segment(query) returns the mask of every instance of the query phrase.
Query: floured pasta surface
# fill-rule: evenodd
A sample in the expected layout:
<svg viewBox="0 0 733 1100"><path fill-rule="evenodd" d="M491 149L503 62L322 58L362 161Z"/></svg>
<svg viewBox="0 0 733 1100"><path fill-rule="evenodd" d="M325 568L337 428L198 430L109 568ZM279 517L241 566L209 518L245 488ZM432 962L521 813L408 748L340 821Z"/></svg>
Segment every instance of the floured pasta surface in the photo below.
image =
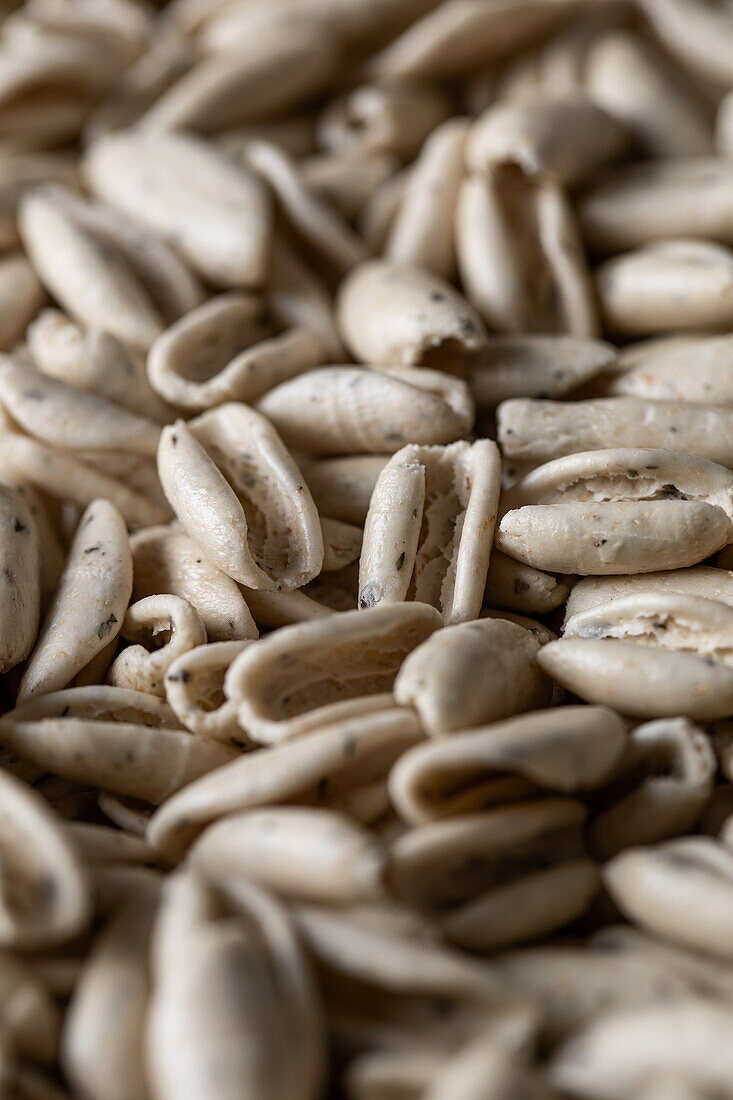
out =
<svg viewBox="0 0 733 1100"><path fill-rule="evenodd" d="M729 0L13 0L0 11L0 1100L733 1100L733 31Z"/></svg>

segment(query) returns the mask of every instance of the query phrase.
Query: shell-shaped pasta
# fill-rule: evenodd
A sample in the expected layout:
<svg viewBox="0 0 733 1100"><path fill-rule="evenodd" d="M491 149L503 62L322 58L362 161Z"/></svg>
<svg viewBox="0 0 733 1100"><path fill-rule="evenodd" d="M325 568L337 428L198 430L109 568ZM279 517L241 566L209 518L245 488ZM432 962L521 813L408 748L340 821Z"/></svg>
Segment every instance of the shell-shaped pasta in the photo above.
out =
<svg viewBox="0 0 733 1100"><path fill-rule="evenodd" d="M632 731L617 771L616 781L628 786L635 775L641 779L610 803L601 796L601 804L607 803L592 820L587 831L589 850L598 858L605 861L624 849L640 844L654 843L689 831L699 819L712 797L717 767L716 757L707 735L687 719L673 718L645 723Z"/></svg>
<svg viewBox="0 0 733 1100"><path fill-rule="evenodd" d="M103 1100L142 1100L147 1095L144 1050L146 1014L150 983L148 959L150 936L156 910L157 890L141 891L115 912L97 938L80 974L66 1015L61 1060L67 1077L75 1089Z"/></svg>
<svg viewBox="0 0 733 1100"><path fill-rule="evenodd" d="M376 607L366 611L347 612L281 629L242 653L229 670L225 688L228 698L238 701L240 725L254 740L275 743L332 721L390 705L392 684L405 656L441 625L437 611L424 604L414 603Z"/></svg>
<svg viewBox="0 0 733 1100"><path fill-rule="evenodd" d="M272 592L243 588L248 604L259 627L272 628L321 618L332 613L332 609L306 593L304 589L279 592Z"/></svg>
<svg viewBox="0 0 733 1100"><path fill-rule="evenodd" d="M252 641L242 640L200 645L181 655L171 662L165 675L165 694L171 708L182 724L198 736L228 741L239 747L246 747L247 740L238 723L236 702L226 699L224 692L225 675L233 661Z"/></svg>
<svg viewBox="0 0 733 1100"><path fill-rule="evenodd" d="M105 500L96 500L89 507L80 520L57 591L20 684L18 702L65 687L119 632L132 590L132 559L124 521L114 505Z"/></svg>
<svg viewBox="0 0 733 1100"><path fill-rule="evenodd" d="M374 60L373 67L381 79L404 81L450 78L484 65L491 65L555 29L574 8L567 0L552 0L548 3L525 0L515 3L486 4L481 0L449 0L435 8L430 8L383 49Z"/></svg>
<svg viewBox="0 0 733 1100"><path fill-rule="evenodd" d="M334 208L318 198L307 185L286 152L275 144L263 141L253 141L247 145L245 152L246 162L272 189L287 219L298 234L342 274L366 260L368 251L366 246Z"/></svg>
<svg viewBox="0 0 733 1100"><path fill-rule="evenodd" d="M481 319L464 298L445 280L419 266L383 260L372 260L356 268L341 285L337 306L338 324L345 343L358 361L384 365L446 365L458 370L465 354L480 347L485 339L485 330Z"/></svg>
<svg viewBox="0 0 733 1100"><path fill-rule="evenodd" d="M577 185L625 151L629 135L622 123L578 91L550 94L544 89L533 96L501 99L480 116L472 126L466 144L466 163L471 172L481 172L495 164L516 164L527 177L546 175L569 187Z"/></svg>
<svg viewBox="0 0 733 1100"><path fill-rule="evenodd" d="M534 659L541 645L526 629L506 620L492 618L450 627L436 632L407 656L395 680L394 693L397 703L415 706L424 730L432 737L501 720L522 712L547 706L551 700L552 690L550 682L538 668Z"/></svg>
<svg viewBox="0 0 733 1100"><path fill-rule="evenodd" d="M29 718L19 709L19 713L11 711L0 720L0 742L28 760L77 784L88 785L158 804L179 789L208 771L230 761L236 753L225 745L197 738L185 731L164 726L145 725L135 721L83 718L71 716Z"/></svg>
<svg viewBox="0 0 733 1100"><path fill-rule="evenodd" d="M620 1100L635 1094L655 1098L678 1096L684 1100L726 1088L731 1070L730 1055L725 1042L733 1017L729 1006L709 999L697 991L693 995L666 1002L623 1007L603 1014L566 1042L555 1055L550 1069L551 1079L560 1090L598 1100ZM612 1070L618 1049L628 1050L629 1054L617 1076ZM636 855L646 863L654 857L650 849L641 849ZM690 882L686 875L675 880ZM670 868L669 879L678 873ZM609 1085L609 1074L613 1075L613 1084Z"/></svg>
<svg viewBox="0 0 733 1100"><path fill-rule="evenodd" d="M100 239L80 218L60 189L48 186L31 192L20 201L19 228L25 249L41 281L59 303L74 317L84 323L106 329L133 347L146 349L163 328L162 318L145 288L122 255Z"/></svg>
<svg viewBox="0 0 733 1100"><path fill-rule="evenodd" d="M733 252L722 245L697 239L681 240L669 239L652 243L606 261L596 271L596 284L606 330L628 337L650 335L663 331L716 330L729 328L733 320Z"/></svg>
<svg viewBox="0 0 733 1100"><path fill-rule="evenodd" d="M393 603L409 598L441 608L446 624L475 619L480 611L492 547L501 477L500 455L495 443L485 439L474 443L460 442L442 448L408 446L397 452L380 473L373 492L365 524L359 579L359 606L365 608L385 602Z"/></svg>
<svg viewBox="0 0 733 1100"><path fill-rule="evenodd" d="M42 797L4 770L0 768L0 849L2 853L0 883L0 944L7 949L45 949L71 939L84 930L91 916L90 887L73 845L63 831L60 820L50 809Z"/></svg>
<svg viewBox="0 0 733 1100"><path fill-rule="evenodd" d="M11 348L14 343L22 337L28 324L39 310L44 300L44 293L36 274L24 255L11 253L0 260L0 349L5 350Z"/></svg>
<svg viewBox="0 0 733 1100"><path fill-rule="evenodd" d="M39 530L29 502L19 488L0 484L0 580L4 586L0 617L0 671L5 672L16 666L28 656L35 642L38 630L41 602L41 572L42 547Z"/></svg>
<svg viewBox="0 0 733 1100"><path fill-rule="evenodd" d="M157 635L163 633L170 637L163 646L149 650L143 644L132 645L122 650L110 668L108 676L110 684L161 697L165 696L164 678L169 667L177 658L195 647L206 644L206 629L195 608L185 600L170 594L161 594L147 597L131 605L127 611L120 632L122 637L131 642L145 641L155 648Z"/></svg>
<svg viewBox="0 0 733 1100"><path fill-rule="evenodd" d="M393 453L408 442L428 445L449 443L469 433L473 424L473 408L469 414L453 407L445 398L385 372L350 366L329 366L312 370L271 390L258 401L257 408L270 419L290 447L314 456Z"/></svg>
<svg viewBox="0 0 733 1100"><path fill-rule="evenodd" d="M617 252L635 248L650 241L678 236L707 238L730 244L733 240L727 213L730 209L733 178L728 160L721 157L679 157L628 165L599 180L582 199L579 208L579 217L584 237L594 249L605 252Z"/></svg>
<svg viewBox="0 0 733 1100"><path fill-rule="evenodd" d="M492 409L505 400L517 397L538 397L561 398L612 367L616 357L615 349L603 341L564 336L524 335L489 337L486 345L471 357L467 379L473 396L479 409Z"/></svg>
<svg viewBox="0 0 733 1100"><path fill-rule="evenodd" d="M681 500L697 500L721 508L733 521L733 472L723 466L695 456L657 449L616 448L574 454L554 460L536 468L512 486L500 499L501 513L528 505L561 503L566 501Z"/></svg>
<svg viewBox="0 0 733 1100"><path fill-rule="evenodd" d="M428 136L413 167L387 238L385 254L394 263L422 267L446 279L451 279L455 272L455 243L454 222L458 190L464 175L464 145L469 126L468 120L458 118L445 121Z"/></svg>
<svg viewBox="0 0 733 1100"><path fill-rule="evenodd" d="M133 599L138 600L161 593L171 593L187 601L195 608L204 623L208 640L214 642L256 638L259 634L239 585L214 565L184 531L172 526L154 526L135 532L129 540L133 557Z"/></svg>
<svg viewBox="0 0 733 1100"><path fill-rule="evenodd" d="M262 751L249 753L183 789L157 810L150 822L146 837L156 850L172 857L180 856L203 828L226 815L251 808L293 802L327 804L383 779L392 763L402 752L421 738L418 720L411 710L392 706L340 720Z"/></svg>
<svg viewBox="0 0 733 1100"><path fill-rule="evenodd" d="M84 203L69 199L74 211L83 223L98 235L102 242L117 250L132 268L149 293L166 324L174 321L201 303L204 293L198 280L173 248L153 230L144 227L138 218L130 217L118 210L90 202Z"/></svg>
<svg viewBox="0 0 733 1100"><path fill-rule="evenodd" d="M53 182L72 185L76 183L77 171L72 159L62 154L22 152L11 153L9 150L3 157L3 163L0 169L0 242L5 250L18 242L17 221L17 207L26 190L44 183Z"/></svg>
<svg viewBox="0 0 733 1100"><path fill-rule="evenodd" d="M385 891L386 852L372 834L346 817L331 810L313 807L279 806L251 810L223 818L205 830L192 847L187 858L190 865L228 880L244 876L285 896L322 904L362 904L381 900Z"/></svg>
<svg viewBox="0 0 733 1100"><path fill-rule="evenodd" d="M684 716L696 721L715 720L733 715L733 668L720 662L706 660L694 653L682 651L668 651L615 638L586 638L568 637L550 643L542 648L537 658L539 664L550 676L564 687L588 702L615 707L624 714L643 719Z"/></svg>
<svg viewBox="0 0 733 1100"><path fill-rule="evenodd" d="M271 29L262 26L262 13L273 9L257 9L256 25L250 32L237 35L235 49L219 49L202 57L163 92L144 117L145 128L154 132L161 130L192 130L208 133L251 123L274 116L321 90L332 77L337 48L329 27L321 20L289 20L289 9L284 9L285 19L279 19ZM239 9L231 15L248 15L248 9ZM231 40L231 31L225 30L227 45Z"/></svg>
<svg viewBox="0 0 733 1100"><path fill-rule="evenodd" d="M604 881L615 903L633 922L666 939L726 959L733 958L733 941L728 917L733 900L733 854L729 847L711 837L677 837L658 845L628 849L611 860L604 869Z"/></svg>
<svg viewBox="0 0 733 1100"><path fill-rule="evenodd" d="M263 416L241 404L228 404L203 414L187 426L180 422L163 430L158 457L159 475L166 495L183 528L217 566L232 578L251 588L278 591L300 587L319 573L323 562L323 540L317 511L301 473L274 428Z"/></svg>
<svg viewBox="0 0 733 1100"><path fill-rule="evenodd" d="M120 450L147 456L155 456L160 429L153 421L134 414L118 404L53 378L8 356L0 356L0 393L3 406L24 430L44 442L69 449L90 450Z"/></svg>
<svg viewBox="0 0 733 1100"><path fill-rule="evenodd" d="M328 458L301 463L301 468L319 512L323 516L362 526L367 516L370 500L379 474L389 459L388 455L357 455L353 456Z"/></svg>
<svg viewBox="0 0 733 1100"><path fill-rule="evenodd" d="M154 728L163 727L177 729L179 725L176 716L170 707L158 697L138 691L107 685L84 685L64 689L37 696L17 705L11 713L15 719L27 721L53 717L70 717L110 722L115 721L124 721Z"/></svg>
<svg viewBox="0 0 733 1100"><path fill-rule="evenodd" d="M680 336L662 337L627 346L619 356L618 363L621 372L608 380L603 392L613 395L627 395L632 397L724 405L733 405L733 363L731 359L733 340L728 334L720 336Z"/></svg>
<svg viewBox="0 0 733 1100"><path fill-rule="evenodd" d="M585 815L583 804L572 799L543 798L417 826L398 838L392 849L393 874L400 897L429 910L449 941L474 950L495 949L547 934L582 915L601 885L596 867L584 854L581 829ZM521 862L516 859L517 851L523 852Z"/></svg>
<svg viewBox="0 0 733 1100"><path fill-rule="evenodd" d="M413 825L445 817L471 813L493 803L516 802L540 789L567 794L597 787L612 776L626 745L625 723L619 715L604 707L561 706L528 714L416 745L399 759L390 773L389 784L393 802L402 819Z"/></svg>
<svg viewBox="0 0 733 1100"><path fill-rule="evenodd" d="M138 130L103 135L88 150L84 170L91 187L100 197L175 244L192 266L217 286L260 286L266 274L270 244L272 214L268 195L258 180L219 151L187 135Z"/></svg>
<svg viewBox="0 0 733 1100"><path fill-rule="evenodd" d="M104 499L113 504L131 528L163 522L170 517L168 510L152 499L142 493L130 488L117 478L108 475L70 455L68 451L50 447L34 439L15 432L2 432L0 436L0 467L6 480L23 482L61 501L71 501L85 509L94 499Z"/></svg>
<svg viewBox="0 0 733 1100"><path fill-rule="evenodd" d="M324 549L322 573L338 571L358 560L362 542L362 528L357 526L334 519L324 517L321 521Z"/></svg>
<svg viewBox="0 0 733 1100"><path fill-rule="evenodd" d="M733 666L733 608L718 600L672 592L641 592L615 598L606 603L574 614L567 619L564 628L564 637L626 639L658 649L695 653L705 659Z"/></svg>
<svg viewBox="0 0 733 1100"><path fill-rule="evenodd" d="M548 505L528 505L505 513L497 528L496 545L503 552L537 568L568 574L627 574L679 568L696 564L728 543L731 537L731 522L722 508L696 500L657 500L647 501L573 502Z"/></svg>
<svg viewBox="0 0 733 1100"><path fill-rule="evenodd" d="M99 328L84 329L70 320L60 310L44 309L29 327L26 336L31 356L40 369L45 374L76 387L96 394L138 415L160 422L169 421L173 411L159 399L148 382L142 357L136 355L117 338Z"/></svg>
<svg viewBox="0 0 733 1100"><path fill-rule="evenodd" d="M491 557L484 596L484 605L525 613L544 614L557 609L568 598L569 586L555 577L516 560L494 549Z"/></svg>
<svg viewBox="0 0 733 1100"><path fill-rule="evenodd" d="M555 182L544 178L528 180L514 164L497 164L462 181L457 208L457 245L458 265L468 298L491 327L504 332L566 333L578 337L594 337L599 327L594 292L581 241L569 202Z"/></svg>
<svg viewBox="0 0 733 1100"><path fill-rule="evenodd" d="M321 347L317 337L302 327L291 328L274 337L262 318L262 302L253 296L228 294L215 297L187 314L162 334L153 344L148 355L148 373L151 385L166 400L177 406L198 411L232 400L251 403L273 386L317 365L322 361Z"/></svg>
<svg viewBox="0 0 733 1100"><path fill-rule="evenodd" d="M670 157L704 155L712 151L712 126L702 97L685 81L680 81L676 70L669 67L666 58L640 35L620 31L601 36L589 49L585 61L587 90L592 100L627 126L644 157L664 159Z"/></svg>
<svg viewBox="0 0 733 1100"><path fill-rule="evenodd" d="M162 908L154 933L152 961L154 980L149 1012L146 1051L150 1078L155 1095L163 1100L186 1096L189 1100L208 1100L214 1091L221 1100L233 1100L246 1094L266 1100L315 1100L321 1091L325 1069L325 1035L314 981L287 912L252 882L227 883L225 904L210 882L194 870L171 875L164 890Z"/></svg>
<svg viewBox="0 0 733 1100"><path fill-rule="evenodd" d="M619 598L640 594L653 594L676 593L689 596L698 596L711 600L718 600L733 608L733 571L707 566L697 566L692 568L618 577L591 577L581 578L572 589L566 605L565 624L572 617Z"/></svg>
<svg viewBox="0 0 733 1100"><path fill-rule="evenodd" d="M698 456L733 468L733 449L729 441L733 436L733 410L711 404L694 404L682 401L650 400L629 396L568 402L519 399L505 401L497 411L498 437L505 457L536 464L569 454L612 447L642 447L660 448Z"/></svg>

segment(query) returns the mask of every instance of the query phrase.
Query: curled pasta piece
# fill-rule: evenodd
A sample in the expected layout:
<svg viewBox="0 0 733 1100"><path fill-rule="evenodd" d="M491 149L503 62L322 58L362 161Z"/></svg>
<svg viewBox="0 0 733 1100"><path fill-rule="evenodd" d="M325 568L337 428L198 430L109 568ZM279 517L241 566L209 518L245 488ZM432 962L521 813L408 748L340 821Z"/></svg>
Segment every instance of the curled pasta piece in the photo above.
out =
<svg viewBox="0 0 733 1100"><path fill-rule="evenodd" d="M252 296L230 294L213 298L178 321L155 341L148 354L148 373L152 386L167 401L182 408L198 411L229 401L252 403L270 388L322 362L322 349L317 336L308 328L296 325L278 334L262 319L262 303Z"/></svg>
<svg viewBox="0 0 733 1100"><path fill-rule="evenodd" d="M95 499L105 499L116 507L128 525L137 527L164 522L171 515L168 509L149 497L130 488L119 479L101 472L93 466L81 461L64 450L52 447L14 431L0 432L0 467L6 480L20 481L61 501L70 501L84 509Z"/></svg>
<svg viewBox="0 0 733 1100"><path fill-rule="evenodd" d="M126 614L120 632L122 637L133 642L145 642L155 648L158 635L169 638L160 648L147 649L145 645L139 644L124 648L110 668L108 678L112 685L131 688L161 697L165 696L164 677L171 663L177 658L195 647L206 643L206 629L196 610L186 601L174 595L162 594L148 597L131 605Z"/></svg>
<svg viewBox="0 0 733 1100"><path fill-rule="evenodd" d="M137 892L113 912L96 940L76 985L66 1016L61 1061L69 1081L81 1092L95 1095L101 1100L112 1100L120 1095L119 1082L124 1081L124 1097L133 1100L146 1094L146 1078L144 1051L146 1012L151 976L149 972L149 946L159 892L153 884ZM99 1057L103 1047L104 1059Z"/></svg>
<svg viewBox="0 0 733 1100"><path fill-rule="evenodd" d="M225 676L234 659L252 642L246 640L211 643L198 646L175 658L169 666L165 675L165 694L170 707L182 724L197 735L231 742L239 747L246 747L248 743L246 736L239 726L236 701L226 699L224 691Z"/></svg>
<svg viewBox="0 0 733 1100"><path fill-rule="evenodd" d="M226 696L239 702L239 723L254 739L268 743L277 742L336 719L381 708L390 704L392 683L405 657L440 625L440 615L426 604L412 603L376 607L364 612L347 612L285 628L244 651L231 667L226 680Z"/></svg>
<svg viewBox="0 0 733 1100"><path fill-rule="evenodd" d="M148 527L135 532L129 540L133 557L133 599L138 600L164 592L173 594L185 600L195 608L204 623L208 641L215 642L256 638L258 634L257 627L239 586L206 557L196 543L183 530L172 525Z"/></svg>
<svg viewBox="0 0 733 1100"><path fill-rule="evenodd" d="M155 422L137 415L106 399L53 378L8 356L0 356L0 392L3 405L14 421L30 434L44 442L69 449L87 450L121 450L145 456L155 456L160 429Z"/></svg>
<svg viewBox="0 0 733 1100"><path fill-rule="evenodd" d="M36 696L16 706L12 714L19 720L28 721L54 717L69 717L102 721L125 721L153 728L163 727L177 729L179 724L173 710L159 697L130 689L108 685L83 685L63 689Z"/></svg>
<svg viewBox="0 0 733 1100"><path fill-rule="evenodd" d="M96 325L111 332L125 342L139 349L147 348L163 328L162 317L143 285L122 255L108 246L79 216L78 212L59 188L48 186L29 193L21 202L19 213L19 228L24 245L42 283L71 315L87 324Z"/></svg>
<svg viewBox="0 0 733 1100"><path fill-rule="evenodd" d="M206 826L228 814L255 807L295 802L327 806L365 792L382 782L395 759L422 737L416 716L411 710L391 706L342 719L262 751L251 752L183 789L159 808L150 820L146 837L157 851L171 857L179 857Z"/></svg>
<svg viewBox="0 0 733 1100"><path fill-rule="evenodd" d="M230 761L235 754L228 746L194 737L185 730L124 720L81 718L69 716L29 718L18 708L19 713L10 712L0 719L0 742L27 759L76 784L94 786L117 794L128 795L155 804L162 802L172 793L208 771Z"/></svg>
<svg viewBox="0 0 733 1100"><path fill-rule="evenodd" d="M588 828L588 842L591 853L604 861L624 849L643 843L651 843L685 833L693 827L711 800L716 774L716 757L707 735L686 718L662 719L639 726L630 733L625 752L608 789L598 793L598 809Z"/></svg>
<svg viewBox="0 0 733 1100"><path fill-rule="evenodd" d="M271 187L292 226L306 241L342 274L366 259L367 249L362 239L352 231L347 222L341 218L337 211L321 201L308 187L287 154L276 145L262 141L253 141L245 148L246 161Z"/></svg>
<svg viewBox="0 0 733 1100"><path fill-rule="evenodd" d="M393 865L398 891L405 900L428 910L451 943L474 950L492 950L547 934L582 915L601 886L596 865L584 854L582 830L586 807L572 799L546 798L526 801L417 826L398 839L393 848Z"/></svg>
<svg viewBox="0 0 733 1100"><path fill-rule="evenodd" d="M185 134L159 133L142 129L102 135L87 152L85 171L91 187L103 199L173 243L196 270L218 286L259 286L266 274L272 227L270 199L261 183L242 166L238 165L223 153Z"/></svg>
<svg viewBox="0 0 733 1100"><path fill-rule="evenodd" d="M465 173L464 150L469 124L466 119L457 118L445 121L428 136L411 173L390 229L385 251L390 260L397 263L420 266L446 279L451 279L455 272L455 212L459 187Z"/></svg>
<svg viewBox="0 0 733 1100"><path fill-rule="evenodd" d="M459 370L462 356L480 347L485 340L485 329L479 316L464 298L444 279L418 266L381 260L372 260L355 268L340 287L337 308L339 326L346 344L355 356L363 362L379 364L441 366Z"/></svg>
<svg viewBox="0 0 733 1100"><path fill-rule="evenodd" d="M10 349L17 340L21 339L28 324L33 318L44 302L44 291L32 267L23 254L10 254L0 259L0 349L5 350Z"/></svg>
<svg viewBox="0 0 733 1100"><path fill-rule="evenodd" d="M119 633L132 590L132 559L124 521L114 505L104 499L93 502L82 516L55 596L44 623L36 646L25 670L18 692L18 702L64 687Z"/></svg>
<svg viewBox="0 0 733 1100"><path fill-rule="evenodd" d="M420 744L402 756L391 771L389 783L393 802L400 815L411 824L419 824L445 817L470 813L495 803L520 801L542 790L570 794L597 787L612 775L626 744L625 722L619 715L605 707L564 706L530 713Z"/></svg>
<svg viewBox="0 0 733 1100"><path fill-rule="evenodd" d="M396 453L379 474L366 517L359 580L359 606L365 608L384 602L414 599L440 608L447 624L477 618L481 607L492 548L501 477L498 447L487 439L472 443L460 442L444 447L407 446Z"/></svg>
<svg viewBox="0 0 733 1100"><path fill-rule="evenodd" d="M505 620L491 618L446 628L432 635L406 658L396 678L394 692L397 703L414 706L427 733L433 737L507 718L513 715L547 706L552 698L552 684L537 667L535 658L541 644L524 627ZM475 675L480 668L480 679Z"/></svg>
<svg viewBox="0 0 733 1100"><path fill-rule="evenodd" d="M0 489L0 581L3 585L3 598L0 607L0 671L5 672L17 665L28 656L35 643L38 630L41 604L42 560L43 549L38 525L32 511L32 503L18 487L1 484Z"/></svg>
<svg viewBox="0 0 733 1100"><path fill-rule="evenodd" d="M205 830L189 852L188 862L208 874L213 873L230 879L245 876L285 896L323 904L359 904L382 899L385 892L386 852L372 834L346 817L331 810L312 807L280 806L255 809L225 817Z"/></svg>
<svg viewBox="0 0 733 1100"><path fill-rule="evenodd" d="M59 310L45 308L28 328L26 336L33 360L44 373L78 388L92 392L140 416L144 416L159 422L165 422L171 418L172 410L161 401L148 382L142 356L137 356L114 335L98 328L84 328L70 320Z"/></svg>
<svg viewBox="0 0 733 1100"><path fill-rule="evenodd" d="M215 1091L221 1100L233 1100L244 1093L266 1100L290 1096L313 1100L321 1093L325 1071L325 1035L315 984L289 914L256 884L242 880L225 883L191 869L173 875L165 886L161 910L154 932L152 960L154 980L148 1023L149 1074L157 1097L166 1100L185 1094L192 1100L205 1100ZM228 1067L222 1078L220 1066Z"/></svg>
<svg viewBox="0 0 733 1100"><path fill-rule="evenodd" d="M290 447L314 456L393 453L408 442L430 445L448 443L465 436L472 428L475 412L467 387L457 379L447 379L452 397L459 391L460 404L448 400L444 386L439 394L431 390L432 378L426 387L417 387L414 375L404 378L387 372L351 366L330 366L317 368L279 385L259 399L256 407L270 419Z"/></svg>
<svg viewBox="0 0 733 1100"><path fill-rule="evenodd" d="M585 338L596 336L599 326L594 291L579 232L568 200L556 182L543 178L528 180L514 164L494 164L484 172L468 176L461 185L457 211L457 242L458 264L468 298L491 327L502 332L564 333Z"/></svg>
<svg viewBox="0 0 733 1100"><path fill-rule="evenodd" d="M180 422L163 430L157 463L164 491L183 527L218 567L236 580L252 588L275 592L299 587L319 573L323 562L323 540L317 511L300 471L272 425L263 416L241 404L228 404L203 414L187 426Z"/></svg>
<svg viewBox="0 0 733 1100"><path fill-rule="evenodd" d="M91 900L90 885L74 846L61 827L61 822L41 796L0 768L0 852L0 945L7 949L43 949L70 940L85 929L91 916Z"/></svg>

